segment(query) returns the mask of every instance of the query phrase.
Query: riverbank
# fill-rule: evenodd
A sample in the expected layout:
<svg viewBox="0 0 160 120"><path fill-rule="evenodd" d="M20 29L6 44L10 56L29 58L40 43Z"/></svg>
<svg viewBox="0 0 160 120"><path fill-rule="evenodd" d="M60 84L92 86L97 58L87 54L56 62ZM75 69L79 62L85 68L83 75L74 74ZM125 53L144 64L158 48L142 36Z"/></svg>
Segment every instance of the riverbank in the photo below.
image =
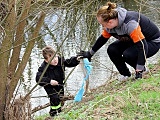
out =
<svg viewBox="0 0 160 120"><path fill-rule="evenodd" d="M91 90L91 92L86 95L81 102L77 103L72 103L67 105L63 108L63 112L56 117L54 119L49 117L38 118L35 120L85 120L83 119L90 120L143 120L151 120L151 119L155 120L159 120L160 118L160 62L154 65L149 65L150 70L150 74L146 74L143 79L138 80L134 81L135 80L131 80L124 82L119 82L116 80L110 80L105 84L101 86L96 89Z"/></svg>

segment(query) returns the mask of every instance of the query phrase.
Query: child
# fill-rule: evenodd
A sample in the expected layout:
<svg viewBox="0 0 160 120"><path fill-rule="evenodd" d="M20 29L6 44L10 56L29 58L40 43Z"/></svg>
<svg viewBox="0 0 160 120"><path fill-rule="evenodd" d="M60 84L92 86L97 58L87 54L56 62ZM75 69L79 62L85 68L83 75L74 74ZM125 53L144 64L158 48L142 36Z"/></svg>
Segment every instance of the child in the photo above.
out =
<svg viewBox="0 0 160 120"><path fill-rule="evenodd" d="M64 96L64 83L65 75L64 71L65 67L74 67L78 65L80 61L79 61L77 57L71 57L70 59L66 59L66 60L62 57L60 57L56 55L55 54L55 52L52 47L48 46L47 46L43 48L42 52L44 59L44 61L39 68L37 73L36 76L36 82L41 86L43 86L48 95L50 99L50 113L49 111L50 116L54 116L58 113L61 112L61 106L62 106L61 102L60 97ZM48 67L41 80L40 79L41 76L46 67L49 62L50 62L49 66ZM55 56L54 58L53 59L54 54ZM50 61L51 59L51 62Z"/></svg>

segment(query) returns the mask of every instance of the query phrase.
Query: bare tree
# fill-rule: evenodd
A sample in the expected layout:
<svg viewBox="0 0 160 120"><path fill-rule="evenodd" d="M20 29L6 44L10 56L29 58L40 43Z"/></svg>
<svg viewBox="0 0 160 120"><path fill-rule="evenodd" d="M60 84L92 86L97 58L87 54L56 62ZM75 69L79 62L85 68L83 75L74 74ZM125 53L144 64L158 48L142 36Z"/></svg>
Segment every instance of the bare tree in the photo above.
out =
<svg viewBox="0 0 160 120"><path fill-rule="evenodd" d="M36 40L40 37L39 32L43 24L45 16L45 10L55 9L54 7L48 7L49 4L53 4L57 5L56 1L50 2L45 2L42 0L40 3L35 0L0 0L0 14L1 12L0 19L1 19L0 28L1 33L0 36L0 94L0 120L6 119L7 120L13 119L11 120L22 119L31 119L26 117L26 113L32 113L40 109L35 109L26 111L26 106L30 107L29 102L30 97L29 95L34 88L25 96L20 98L20 100L13 100L13 94L18 83L20 79L28 61L32 50L35 44ZM61 43L70 37L75 39L75 26L81 17L82 16L87 19L86 23L90 23L87 27L90 36L87 36L87 40L95 40L95 35L91 34L93 32L89 29L93 29L94 21L89 22L90 17L85 15L84 12L87 9L89 9L88 6L92 6L93 1L85 1L84 3L80 0L73 0L68 2L64 0L60 0L62 1L58 1L59 6L55 6L56 8L67 9L63 12L69 12L65 19L66 20L62 26L57 25L57 30L62 32L59 34L65 34L63 39ZM77 8L72 12L71 12L78 2L82 2L82 6L77 9ZM25 49L21 53L23 45L25 45ZM63 29L64 25L67 25L66 30ZM70 18L71 13L73 20L72 22ZM48 33L52 32L50 28ZM59 20L61 20L61 16L59 16ZM69 25L68 21L71 21ZM73 100L73 97L69 98ZM26 35L27 33L27 37L25 37ZM52 37L54 38L54 34ZM82 35L85 33L81 33L82 34ZM61 47L62 45L58 46ZM80 11L80 13L77 12ZM84 23L79 23L82 24Z"/></svg>
<svg viewBox="0 0 160 120"><path fill-rule="evenodd" d="M21 0L22 1L12 0L1 1L1 13L3 13L3 16L1 16L1 28L3 28L3 38L1 39L0 54L0 83L1 87L0 88L0 119L3 120L4 118L4 113L7 113L7 106L9 106L12 97L17 84L24 70L29 58L37 37L38 37L40 29L44 21L45 16L45 12L36 11L40 13L38 14L37 14L36 18L32 27L34 28L32 34L30 35L28 40L26 40L24 36L26 31L26 27L28 26L27 19L29 19L30 15L31 15L30 12L32 7L35 3L31 4L31 0L25 0L27 1ZM20 53L22 49L24 43L25 41L26 47L26 48L20 60ZM10 118L6 118L4 119L8 119Z"/></svg>

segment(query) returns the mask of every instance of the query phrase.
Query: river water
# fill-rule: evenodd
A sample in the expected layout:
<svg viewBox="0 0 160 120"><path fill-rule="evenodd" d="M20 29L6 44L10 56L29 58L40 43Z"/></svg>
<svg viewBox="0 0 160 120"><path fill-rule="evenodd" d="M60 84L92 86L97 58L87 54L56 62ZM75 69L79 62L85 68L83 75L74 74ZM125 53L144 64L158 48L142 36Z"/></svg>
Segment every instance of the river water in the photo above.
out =
<svg viewBox="0 0 160 120"><path fill-rule="evenodd" d="M59 51L66 58L68 58L75 55L80 49L87 50L89 49L99 35L100 36L101 28L92 14L94 10L95 11L103 4L96 1L87 7L88 9L85 8L88 4L81 3L76 9L75 6L61 9L54 9L49 11L46 19L45 20L45 24L42 30L41 34L44 34L42 40L38 41L35 47L32 52L31 57L25 70L23 74L24 76L24 80L25 81L21 82L19 94L25 94L36 84L35 80L35 76L38 68L43 61L41 53L42 48L46 45L50 45L57 49L60 45L61 47ZM113 70L115 74L117 71L107 55L107 50L108 44L116 39L112 38L92 57L92 64L93 68L91 74L89 78L89 89L95 88L105 83L109 79L113 76ZM159 0L155 0L147 1L147 3L138 3L131 0L124 0L119 2L118 1L118 5L124 7L129 10L139 11L149 17L160 29L160 10L159 8L160 4ZM73 72L69 77L67 81L66 88L66 94L70 93L74 96L81 86L84 75L81 65L78 65ZM41 87L37 87L32 94L31 103L33 108L39 105L43 105L49 101L47 97L41 97L46 95L45 91ZM154 63L158 62L156 60L160 58L160 54L159 53L147 60L147 64ZM39 115L48 113L49 107L36 113ZM67 68L65 72L67 76L73 68ZM61 46L62 41L65 40L64 44ZM130 70L133 71L132 67ZM83 7L85 9L83 12ZM77 24L74 26L75 22Z"/></svg>

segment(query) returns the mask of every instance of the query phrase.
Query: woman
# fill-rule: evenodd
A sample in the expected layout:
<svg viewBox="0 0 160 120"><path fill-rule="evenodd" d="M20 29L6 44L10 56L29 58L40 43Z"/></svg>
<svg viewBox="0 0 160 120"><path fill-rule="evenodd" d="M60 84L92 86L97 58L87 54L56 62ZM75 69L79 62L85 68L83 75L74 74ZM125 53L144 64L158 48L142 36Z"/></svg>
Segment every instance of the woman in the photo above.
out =
<svg viewBox="0 0 160 120"><path fill-rule="evenodd" d="M145 16L137 12L133 11L128 11L125 9L120 7L116 8L116 4L115 3L107 2L107 4L99 9L96 16L97 17L97 21L102 25L103 29L102 33L93 46L90 51L81 51L78 55L91 59L95 52L96 52L106 43L111 36L112 36L118 39L114 42L109 45L107 51L110 58L118 70L121 75L123 76L121 80L124 80L131 76L131 74L129 70L126 65L126 63L127 63L135 69L135 79L142 78L142 72L145 71L145 66L146 58L148 58L156 54L158 51L160 47L160 32L157 26Z"/></svg>

